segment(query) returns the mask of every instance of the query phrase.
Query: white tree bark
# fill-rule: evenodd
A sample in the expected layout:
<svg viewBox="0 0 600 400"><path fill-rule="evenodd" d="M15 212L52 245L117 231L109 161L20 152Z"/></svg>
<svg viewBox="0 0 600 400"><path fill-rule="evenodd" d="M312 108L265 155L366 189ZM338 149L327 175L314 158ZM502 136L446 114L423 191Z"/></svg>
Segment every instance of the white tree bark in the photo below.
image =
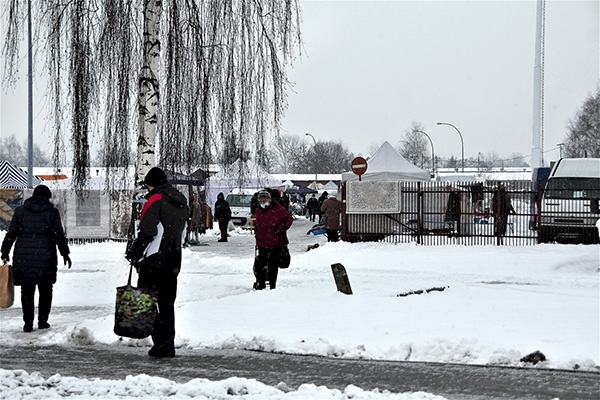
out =
<svg viewBox="0 0 600 400"><path fill-rule="evenodd" d="M156 165L156 145L158 113L160 94L158 76L159 78L160 56L161 44L159 36L159 24L162 7L162 0L144 0L144 30L143 63L139 79L139 128L137 148L136 175L136 184L142 181L147 172Z"/></svg>

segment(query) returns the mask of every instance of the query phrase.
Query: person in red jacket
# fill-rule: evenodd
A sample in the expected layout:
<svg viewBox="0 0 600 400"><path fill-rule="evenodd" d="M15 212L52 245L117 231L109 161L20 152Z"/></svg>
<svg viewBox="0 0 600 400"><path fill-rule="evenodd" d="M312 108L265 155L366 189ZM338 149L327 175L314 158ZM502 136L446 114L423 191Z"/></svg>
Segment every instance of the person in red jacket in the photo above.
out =
<svg viewBox="0 0 600 400"><path fill-rule="evenodd" d="M152 334L153 346L148 353L151 357L175 357L174 341L175 337L175 313L174 306L177 290L177 279L181 268L182 256L182 246L185 240L189 211L186 197L168 182L165 172L157 167L152 167L144 178L144 182L148 189L147 200L142 209L137 236L131 248L127 249L126 258L135 265L139 275L138 280L138 287L150 288L157 293L159 310Z"/></svg>
<svg viewBox="0 0 600 400"><path fill-rule="evenodd" d="M279 267L285 263L286 254L289 254L287 250L288 240L286 232L291 226L293 221L293 216L276 201L272 201L272 197L268 190L261 190L258 194L258 198L259 206L256 212L255 229L255 236L257 252L254 267L254 273L256 278L255 289L261 290L266 288L266 282L268 279L270 289L275 289Z"/></svg>

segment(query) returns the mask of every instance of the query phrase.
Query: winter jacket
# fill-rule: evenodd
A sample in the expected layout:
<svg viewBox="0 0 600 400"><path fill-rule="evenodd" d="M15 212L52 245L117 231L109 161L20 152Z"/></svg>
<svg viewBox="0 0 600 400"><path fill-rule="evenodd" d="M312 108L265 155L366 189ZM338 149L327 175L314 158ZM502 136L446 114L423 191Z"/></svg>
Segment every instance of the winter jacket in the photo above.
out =
<svg viewBox="0 0 600 400"><path fill-rule="evenodd" d="M315 209L315 210L319 207L319 203L317 199L315 197L311 197L307 202L306 207L307 205L307 209L311 210Z"/></svg>
<svg viewBox="0 0 600 400"><path fill-rule="evenodd" d="M293 216L278 203L273 201L265 208L259 207L256 212L255 219L255 234L256 246L260 249L273 249L281 247L289 243L286 232L291 226L293 222Z"/></svg>
<svg viewBox="0 0 600 400"><path fill-rule="evenodd" d="M341 226L340 220L340 216L344 210L344 206L343 203L335 198L330 198L324 201L320 209L323 213L326 219L325 225L327 229L339 229Z"/></svg>
<svg viewBox="0 0 600 400"><path fill-rule="evenodd" d="M138 235L127 256L129 260L143 263L143 267L148 267L159 270L166 270L178 274L181 267L181 249L185 239L189 211L186 197L170 184L165 184L155 188L146 195L147 200L141 212Z"/></svg>
<svg viewBox="0 0 600 400"><path fill-rule="evenodd" d="M228 222L231 218L231 210L229 204L226 200L222 199L218 199L215 203L215 213L214 215L216 220L220 222Z"/></svg>
<svg viewBox="0 0 600 400"><path fill-rule="evenodd" d="M321 213L321 209L322 205L327 198L326 196L322 195L318 198L317 210L320 214Z"/></svg>
<svg viewBox="0 0 600 400"><path fill-rule="evenodd" d="M511 203L510 198L508 194L503 188L498 192L494 192L492 203L492 209L494 216L499 215L507 215L510 213L516 213Z"/></svg>
<svg viewBox="0 0 600 400"><path fill-rule="evenodd" d="M57 249L63 257L68 255L70 251L64 232L59 212L47 198L42 196L34 196L24 201L23 205L16 209L1 247L2 258L7 258L13 244L16 240L12 261L15 285L24 285L56 283L57 277Z"/></svg>

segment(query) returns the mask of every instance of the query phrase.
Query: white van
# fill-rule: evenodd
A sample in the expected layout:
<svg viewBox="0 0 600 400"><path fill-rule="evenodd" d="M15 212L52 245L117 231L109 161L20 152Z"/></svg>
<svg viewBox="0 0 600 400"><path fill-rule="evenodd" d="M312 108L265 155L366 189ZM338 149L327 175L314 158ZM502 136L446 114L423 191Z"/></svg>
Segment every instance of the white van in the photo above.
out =
<svg viewBox="0 0 600 400"><path fill-rule="evenodd" d="M551 242L600 243L596 222L600 219L599 203L600 195L600 158L562 158L553 167L545 187L540 206L539 234L540 242Z"/></svg>
<svg viewBox="0 0 600 400"><path fill-rule="evenodd" d="M231 220L234 225L243 227L248 229L251 216L250 206L252 197L259 189L233 189L233 191L226 196L226 200L228 201L232 214Z"/></svg>

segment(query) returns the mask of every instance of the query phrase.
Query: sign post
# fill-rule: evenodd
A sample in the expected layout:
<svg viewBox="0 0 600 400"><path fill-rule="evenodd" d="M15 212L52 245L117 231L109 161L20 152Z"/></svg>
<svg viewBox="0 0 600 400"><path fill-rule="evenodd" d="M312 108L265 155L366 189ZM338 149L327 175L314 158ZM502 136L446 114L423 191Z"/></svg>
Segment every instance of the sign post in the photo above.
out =
<svg viewBox="0 0 600 400"><path fill-rule="evenodd" d="M363 175L367 170L367 161L362 157L357 157L352 160L351 165L351 170L359 177L359 181L361 181L361 175Z"/></svg>

